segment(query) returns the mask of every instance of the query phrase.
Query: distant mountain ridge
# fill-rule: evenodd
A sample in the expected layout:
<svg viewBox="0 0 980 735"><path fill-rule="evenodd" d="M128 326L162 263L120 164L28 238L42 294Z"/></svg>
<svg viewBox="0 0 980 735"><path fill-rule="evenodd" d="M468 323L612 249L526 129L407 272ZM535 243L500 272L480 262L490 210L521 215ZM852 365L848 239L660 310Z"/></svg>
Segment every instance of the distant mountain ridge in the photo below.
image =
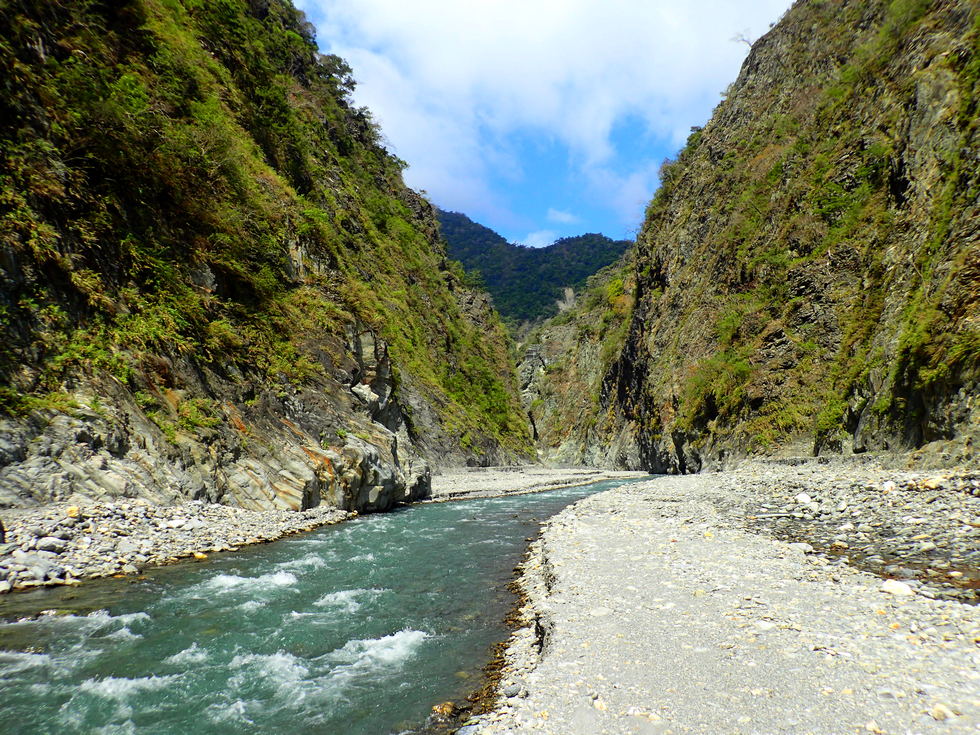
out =
<svg viewBox="0 0 980 735"><path fill-rule="evenodd" d="M493 298L496 308L505 319L516 321L535 321L554 315L557 311L557 303L566 287L580 289L591 275L618 260L631 244L628 240L614 240L601 234L591 233L561 239L544 248L534 248L510 243L495 231L475 222L462 213L437 210L437 215L450 258L460 261L467 272L474 276L478 275Z"/></svg>

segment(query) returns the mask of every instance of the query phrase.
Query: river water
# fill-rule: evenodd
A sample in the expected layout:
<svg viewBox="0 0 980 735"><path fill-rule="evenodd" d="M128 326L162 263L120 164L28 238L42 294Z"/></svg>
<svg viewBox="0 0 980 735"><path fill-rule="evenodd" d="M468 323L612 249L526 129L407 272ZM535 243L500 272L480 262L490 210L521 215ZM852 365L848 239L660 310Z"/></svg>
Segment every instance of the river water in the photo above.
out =
<svg viewBox="0 0 980 735"><path fill-rule="evenodd" d="M342 735L378 735L411 731L421 726L435 703L460 698L477 687L492 646L508 636L502 620L515 601L506 586L539 522L573 501L622 482L608 482L547 493L416 506L372 516L201 562L151 570L143 580L92 582L77 588L11 596L0 604L0 617L10 620L28 609L55 608L58 614L0 624L0 733L124 733L157 734L290 733Z"/></svg>

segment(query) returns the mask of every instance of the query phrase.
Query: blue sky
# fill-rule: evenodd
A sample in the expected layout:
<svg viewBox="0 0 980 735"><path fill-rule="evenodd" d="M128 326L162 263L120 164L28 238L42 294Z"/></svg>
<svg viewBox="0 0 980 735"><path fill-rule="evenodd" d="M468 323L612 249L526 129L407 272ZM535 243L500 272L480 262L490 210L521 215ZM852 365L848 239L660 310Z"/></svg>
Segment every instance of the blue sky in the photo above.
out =
<svg viewBox="0 0 980 735"><path fill-rule="evenodd" d="M358 83L355 100L369 107L380 124L390 150L409 163L405 180L440 207L462 212L516 242L542 247L559 237L597 231L616 238L633 237L657 183L657 172L663 159L675 156L693 125L704 125L724 89L734 80L749 48L734 37L759 38L790 5L790 0L699 0L695 2L652 0L296 0L317 28L320 49L346 58Z"/></svg>

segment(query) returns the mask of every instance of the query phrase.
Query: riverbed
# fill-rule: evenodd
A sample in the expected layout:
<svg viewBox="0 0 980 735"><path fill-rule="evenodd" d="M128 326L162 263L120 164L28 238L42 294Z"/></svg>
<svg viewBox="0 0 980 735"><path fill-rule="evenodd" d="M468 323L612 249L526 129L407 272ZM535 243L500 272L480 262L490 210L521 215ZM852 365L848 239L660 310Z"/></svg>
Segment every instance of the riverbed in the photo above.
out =
<svg viewBox="0 0 980 735"><path fill-rule="evenodd" d="M1 731L7 733L207 733L280 732L368 734L413 732L422 726L436 703L460 699L477 687L493 646L508 636L503 619L514 603L507 583L540 522L576 500L623 483L614 481L538 494L409 507L389 514L369 516L267 545L214 556L205 561L155 569L138 579L91 582L79 588L56 588L8 597L0 607L0 649ZM34 616L43 607L52 612Z"/></svg>

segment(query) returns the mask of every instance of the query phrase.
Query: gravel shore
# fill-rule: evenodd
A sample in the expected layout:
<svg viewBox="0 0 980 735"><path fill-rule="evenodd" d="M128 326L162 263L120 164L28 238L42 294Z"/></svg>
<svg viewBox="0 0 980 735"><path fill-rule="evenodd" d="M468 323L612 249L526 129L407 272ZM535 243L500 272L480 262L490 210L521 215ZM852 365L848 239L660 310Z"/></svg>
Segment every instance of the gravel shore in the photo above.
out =
<svg viewBox="0 0 980 735"><path fill-rule="evenodd" d="M495 709L463 726L459 735L654 733L838 734L849 733L974 733L980 726L980 608L956 599L938 599L948 592L973 591L950 572L977 573L979 503L972 474L919 475L882 470L870 463L809 461L796 464L754 463L734 472L654 479L628 485L581 501L549 520L522 567L523 624L508 644ZM855 568L846 552L903 560L915 570L886 579ZM814 533L814 543L779 540L787 516L796 532L829 528ZM823 542L843 534L847 547L834 547Z"/></svg>
<svg viewBox="0 0 980 735"><path fill-rule="evenodd" d="M194 501L174 506L160 506L135 501L78 505L63 503L45 505L38 508L4 510L7 543L0 544L0 592L37 587L79 583L85 579L138 573L147 566L166 564L190 558L204 558L207 553L236 550L240 546L276 540L284 536L343 521L357 514L329 508L319 508L303 511L255 511Z"/></svg>

